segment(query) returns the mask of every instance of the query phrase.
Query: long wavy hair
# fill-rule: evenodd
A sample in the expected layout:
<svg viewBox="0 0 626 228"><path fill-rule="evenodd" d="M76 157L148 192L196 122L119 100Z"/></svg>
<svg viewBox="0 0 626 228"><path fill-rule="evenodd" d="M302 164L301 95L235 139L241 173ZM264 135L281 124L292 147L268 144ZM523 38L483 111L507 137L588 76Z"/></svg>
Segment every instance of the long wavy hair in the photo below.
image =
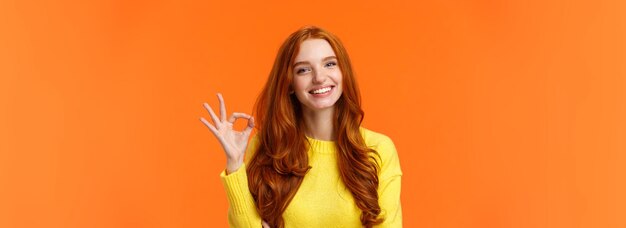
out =
<svg viewBox="0 0 626 228"><path fill-rule="evenodd" d="M377 190L379 184L378 175L379 165L373 157L379 154L374 150L366 146L359 129L364 116L358 87L347 52L338 38L332 34L318 27L308 26L300 29L290 35L280 47L268 79L255 104L255 115L258 122L257 130L258 147L248 165L247 173L250 189L260 216L272 227L284 227L283 213L299 188L306 173L310 169L307 152L309 144L304 134L305 127L301 105L295 94L291 94L293 77L293 64L301 43L305 40L317 38L327 40L336 55L339 67L342 73L343 93L335 104L334 127L337 136L338 162L341 178L353 197L357 206L362 210L360 218L362 225L369 227L381 223L384 218L377 218L381 212Z"/></svg>

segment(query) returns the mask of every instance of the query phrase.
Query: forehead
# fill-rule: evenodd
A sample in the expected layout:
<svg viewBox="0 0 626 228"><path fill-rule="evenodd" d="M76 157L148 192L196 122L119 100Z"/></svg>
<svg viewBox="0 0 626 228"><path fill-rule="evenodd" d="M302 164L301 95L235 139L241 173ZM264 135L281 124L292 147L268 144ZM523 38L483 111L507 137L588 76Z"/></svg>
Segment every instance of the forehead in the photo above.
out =
<svg viewBox="0 0 626 228"><path fill-rule="evenodd" d="M300 44L300 48L298 53L295 58L295 62L306 61L313 61L320 60L326 57L331 56L336 56L330 44L326 40L322 39L307 39Z"/></svg>

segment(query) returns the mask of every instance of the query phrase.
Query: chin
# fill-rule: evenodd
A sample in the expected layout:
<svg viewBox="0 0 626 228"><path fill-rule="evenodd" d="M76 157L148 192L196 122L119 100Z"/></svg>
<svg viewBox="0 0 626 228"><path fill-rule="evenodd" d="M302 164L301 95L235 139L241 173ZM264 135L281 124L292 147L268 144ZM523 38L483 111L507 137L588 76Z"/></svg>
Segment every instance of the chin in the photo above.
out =
<svg viewBox="0 0 626 228"><path fill-rule="evenodd" d="M334 108L335 107L335 103L331 104L323 104L313 105L309 105L308 108L314 110L325 110L330 108Z"/></svg>
<svg viewBox="0 0 626 228"><path fill-rule="evenodd" d="M334 108L340 97L338 97L334 99L328 99L321 101L319 101L315 102L314 99L306 99L306 102L300 102L303 108L305 108L313 111L317 111L326 110L330 108Z"/></svg>

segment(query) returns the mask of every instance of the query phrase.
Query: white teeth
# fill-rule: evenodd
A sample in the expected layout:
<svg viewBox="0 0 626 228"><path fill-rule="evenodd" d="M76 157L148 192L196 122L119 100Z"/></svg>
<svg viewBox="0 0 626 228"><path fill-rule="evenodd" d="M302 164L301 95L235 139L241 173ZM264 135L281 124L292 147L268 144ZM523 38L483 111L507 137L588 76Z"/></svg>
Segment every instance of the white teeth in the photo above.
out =
<svg viewBox="0 0 626 228"><path fill-rule="evenodd" d="M325 93L331 90L331 87L326 87L324 88L323 88L316 90L311 93L315 94L318 94Z"/></svg>

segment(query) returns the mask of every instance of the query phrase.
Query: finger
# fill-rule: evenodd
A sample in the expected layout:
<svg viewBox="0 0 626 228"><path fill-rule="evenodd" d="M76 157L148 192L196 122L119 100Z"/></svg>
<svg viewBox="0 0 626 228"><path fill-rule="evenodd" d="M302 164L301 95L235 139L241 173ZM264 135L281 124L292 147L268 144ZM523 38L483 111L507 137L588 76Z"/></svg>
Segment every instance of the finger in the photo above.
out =
<svg viewBox="0 0 626 228"><path fill-rule="evenodd" d="M211 124L205 119L202 116L200 119L211 131L222 145L226 145L224 141L223 137L220 136L218 130Z"/></svg>
<svg viewBox="0 0 626 228"><path fill-rule="evenodd" d="M220 110L221 120L222 122L226 121L226 116L227 118L226 111L226 110L222 94L221 93L217 93L219 94L217 95L220 103Z"/></svg>
<svg viewBox="0 0 626 228"><path fill-rule="evenodd" d="M203 104L203 105L208 111L214 123L220 123L219 119L214 112L210 106L206 103Z"/></svg>
<svg viewBox="0 0 626 228"><path fill-rule="evenodd" d="M263 221L262 222L262 227L265 228L270 228L269 224L267 222Z"/></svg>
<svg viewBox="0 0 626 228"><path fill-rule="evenodd" d="M243 113L238 113L236 112L232 114L228 121L230 121L228 122L235 124L233 123L237 120L236 119L240 118L244 118L249 119L251 116L247 114Z"/></svg>
<svg viewBox="0 0 626 228"><path fill-rule="evenodd" d="M218 132L216 128L205 119L202 117L200 118L201 122L202 122L207 126L216 137L218 137Z"/></svg>
<svg viewBox="0 0 626 228"><path fill-rule="evenodd" d="M247 135L249 135L253 129L255 125L254 121L254 117L252 117L248 119L248 124L246 128L247 129L244 129L243 133Z"/></svg>

